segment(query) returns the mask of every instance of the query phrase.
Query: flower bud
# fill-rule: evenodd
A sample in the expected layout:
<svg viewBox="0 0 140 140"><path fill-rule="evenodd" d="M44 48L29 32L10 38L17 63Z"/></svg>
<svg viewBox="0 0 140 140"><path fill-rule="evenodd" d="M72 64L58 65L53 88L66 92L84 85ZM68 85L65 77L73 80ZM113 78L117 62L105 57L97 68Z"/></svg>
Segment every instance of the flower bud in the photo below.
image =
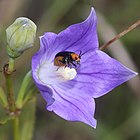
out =
<svg viewBox="0 0 140 140"><path fill-rule="evenodd" d="M34 22L33 23L30 19L23 17L19 17L21 18L17 18L13 24L9 26L6 30L7 40L7 52L10 57L15 58L19 56L27 49L33 46L34 40L35 40L36 32L36 28L37 28Z"/></svg>

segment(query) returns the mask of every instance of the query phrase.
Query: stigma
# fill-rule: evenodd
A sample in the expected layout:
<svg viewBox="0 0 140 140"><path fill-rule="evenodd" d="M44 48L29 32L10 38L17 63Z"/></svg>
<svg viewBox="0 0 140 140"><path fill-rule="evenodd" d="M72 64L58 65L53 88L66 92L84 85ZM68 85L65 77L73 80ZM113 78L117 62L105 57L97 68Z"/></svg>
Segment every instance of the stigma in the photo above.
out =
<svg viewBox="0 0 140 140"><path fill-rule="evenodd" d="M59 68L56 72L56 76L60 78L62 80L67 80L65 81L70 80L74 79L77 74L76 70L74 68L64 67L59 67Z"/></svg>
<svg viewBox="0 0 140 140"><path fill-rule="evenodd" d="M63 82L65 82L71 80L75 78L77 74L76 70L74 68L64 67L66 66L60 67L54 66L53 63L51 63L47 61L41 65L40 64L40 68L39 66L36 71L38 76L39 77L37 77L40 82L45 85L50 85L57 84Z"/></svg>

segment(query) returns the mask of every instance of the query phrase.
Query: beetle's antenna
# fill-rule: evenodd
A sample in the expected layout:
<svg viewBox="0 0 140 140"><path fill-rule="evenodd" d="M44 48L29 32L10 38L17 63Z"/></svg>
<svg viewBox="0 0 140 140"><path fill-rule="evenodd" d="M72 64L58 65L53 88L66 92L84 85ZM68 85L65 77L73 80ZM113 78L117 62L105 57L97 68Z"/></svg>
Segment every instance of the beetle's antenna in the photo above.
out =
<svg viewBox="0 0 140 140"><path fill-rule="evenodd" d="M80 49L79 57L81 58L82 54L83 55L81 50Z"/></svg>
<svg viewBox="0 0 140 140"><path fill-rule="evenodd" d="M82 53L81 49L79 55L79 57L80 57L87 53L87 52L91 52L90 51L95 49L90 49Z"/></svg>

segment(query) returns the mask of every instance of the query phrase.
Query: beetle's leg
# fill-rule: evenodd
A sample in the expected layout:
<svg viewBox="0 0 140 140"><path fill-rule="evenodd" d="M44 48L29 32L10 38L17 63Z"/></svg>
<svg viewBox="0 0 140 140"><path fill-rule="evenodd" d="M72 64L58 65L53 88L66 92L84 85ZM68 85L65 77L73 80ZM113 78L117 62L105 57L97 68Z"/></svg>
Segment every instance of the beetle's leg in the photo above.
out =
<svg viewBox="0 0 140 140"><path fill-rule="evenodd" d="M77 67L76 64L75 65L72 61L71 64L76 67Z"/></svg>

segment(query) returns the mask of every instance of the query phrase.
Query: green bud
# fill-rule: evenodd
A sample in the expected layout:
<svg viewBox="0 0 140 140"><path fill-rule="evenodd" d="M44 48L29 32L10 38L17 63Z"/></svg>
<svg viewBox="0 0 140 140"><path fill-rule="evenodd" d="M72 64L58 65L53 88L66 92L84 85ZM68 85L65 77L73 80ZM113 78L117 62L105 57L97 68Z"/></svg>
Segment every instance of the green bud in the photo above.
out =
<svg viewBox="0 0 140 140"><path fill-rule="evenodd" d="M36 30L37 28L34 22L33 23L30 19L23 17L19 17L21 18L17 18L14 23L9 26L6 30L7 40L7 52L10 57L15 58L19 56L27 49L31 48L33 45L35 38L36 34Z"/></svg>

